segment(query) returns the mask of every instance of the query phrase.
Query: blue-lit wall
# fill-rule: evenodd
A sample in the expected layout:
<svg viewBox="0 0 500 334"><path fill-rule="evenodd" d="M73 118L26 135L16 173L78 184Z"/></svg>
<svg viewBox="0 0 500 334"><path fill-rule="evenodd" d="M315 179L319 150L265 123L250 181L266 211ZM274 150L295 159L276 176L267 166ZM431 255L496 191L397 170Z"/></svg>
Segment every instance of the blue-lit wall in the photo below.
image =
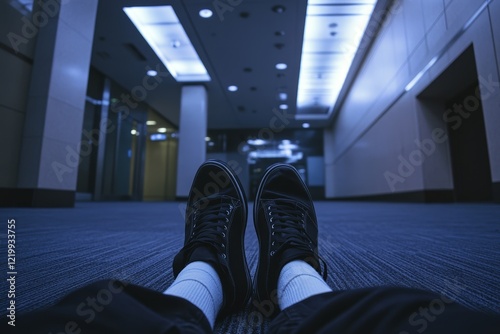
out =
<svg viewBox="0 0 500 334"><path fill-rule="evenodd" d="M419 94L423 91L459 56L472 45L475 55L481 91L491 170L491 179L498 184L500 180L500 99L499 77L500 55L500 0L493 0L463 33L459 33L483 4L485 0L439 0L431 1L403 0L395 2L333 125L325 131L326 197L331 198L342 198L434 190L449 190L453 188L453 178L451 173L449 148L447 144L437 144L434 152L425 158L422 164L418 163L401 177L398 172L401 157L408 160L412 152L419 148L415 142L432 138L432 131L442 125L439 119L428 115L445 111L434 110L430 99L419 98ZM407 93L404 89L421 70L436 56L440 56L437 61ZM390 178L399 175L397 182Z"/></svg>

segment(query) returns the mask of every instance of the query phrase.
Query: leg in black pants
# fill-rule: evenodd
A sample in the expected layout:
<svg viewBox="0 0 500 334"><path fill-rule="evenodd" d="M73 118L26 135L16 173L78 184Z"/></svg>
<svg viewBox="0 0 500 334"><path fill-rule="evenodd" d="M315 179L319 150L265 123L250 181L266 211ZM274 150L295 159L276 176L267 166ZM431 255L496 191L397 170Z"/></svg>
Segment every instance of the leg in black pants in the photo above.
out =
<svg viewBox="0 0 500 334"><path fill-rule="evenodd" d="M391 287L380 287L327 293L313 296L283 310L271 323L268 333L347 333L414 334L422 333L435 334L450 333L456 334L463 333L497 333L500 328L500 317L472 311L444 297L430 292L412 289Z"/></svg>
<svg viewBox="0 0 500 334"><path fill-rule="evenodd" d="M218 161L208 161L200 167L193 183L186 212L186 229L184 246L174 258L173 269L176 280L164 293L117 281L100 281L73 292L50 308L19 317L16 328L26 333L211 333L215 317L240 309L248 303L252 289L243 244L247 215L247 203L240 183L227 165ZM275 316L270 325L270 333L379 333L383 334L440 333L497 333L500 326L500 318L474 312L430 292L401 288L373 288L334 292L325 284L326 266L321 268L317 242L318 228L313 203L306 187L295 169L290 165L276 164L267 169L258 189L254 207L254 222L259 242L259 261L254 280L254 299L261 304L277 299L272 310L283 311L265 315ZM207 183L216 184L219 191L199 197Z"/></svg>

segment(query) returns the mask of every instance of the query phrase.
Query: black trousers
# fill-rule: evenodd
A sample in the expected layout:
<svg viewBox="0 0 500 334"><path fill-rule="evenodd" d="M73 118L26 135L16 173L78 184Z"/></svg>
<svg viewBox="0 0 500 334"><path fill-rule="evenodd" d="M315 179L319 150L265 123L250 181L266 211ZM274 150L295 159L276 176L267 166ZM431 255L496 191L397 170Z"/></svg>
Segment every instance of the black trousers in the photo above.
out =
<svg viewBox="0 0 500 334"><path fill-rule="evenodd" d="M334 292L317 295L291 306L281 312L270 322L269 333L381 333L385 334L394 333L400 334L421 333L500 333L500 316L484 314L467 309L442 296L419 290L389 287L381 287ZM16 320L16 333L69 333L73 334L96 333L208 333L212 332L207 319L198 308L186 300L120 281L108 280L97 282L72 292L52 307L19 316ZM252 317L265 316L265 309L260 313L251 313ZM14 329L6 324L5 317L1 326ZM245 332L252 332L252 328L248 328ZM9 333L2 328L1 333Z"/></svg>

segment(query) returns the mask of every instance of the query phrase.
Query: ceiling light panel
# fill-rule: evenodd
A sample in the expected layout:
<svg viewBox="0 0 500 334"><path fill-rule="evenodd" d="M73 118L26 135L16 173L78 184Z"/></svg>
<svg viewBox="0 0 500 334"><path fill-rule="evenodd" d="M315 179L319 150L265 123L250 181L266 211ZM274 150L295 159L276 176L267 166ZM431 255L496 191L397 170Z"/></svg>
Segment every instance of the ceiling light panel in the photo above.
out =
<svg viewBox="0 0 500 334"><path fill-rule="evenodd" d="M207 71L180 22L172 6L140 6L138 7L124 7L123 9L127 15L174 78L179 82L210 81L210 77Z"/></svg>
<svg viewBox="0 0 500 334"><path fill-rule="evenodd" d="M377 1L373 0L356 1L342 0L309 0L306 14L297 100L298 113L310 114L315 113L325 114L335 104L346 78Z"/></svg>

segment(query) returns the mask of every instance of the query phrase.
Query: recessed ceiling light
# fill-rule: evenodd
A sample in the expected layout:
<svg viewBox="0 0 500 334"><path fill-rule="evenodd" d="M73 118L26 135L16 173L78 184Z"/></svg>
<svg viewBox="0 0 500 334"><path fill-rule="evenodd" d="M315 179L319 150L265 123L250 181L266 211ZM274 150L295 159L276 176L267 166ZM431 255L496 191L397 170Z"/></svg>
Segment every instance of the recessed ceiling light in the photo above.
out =
<svg viewBox="0 0 500 334"><path fill-rule="evenodd" d="M281 14L285 12L285 7L281 5L277 5L272 7L272 11L276 13Z"/></svg>
<svg viewBox="0 0 500 334"><path fill-rule="evenodd" d="M283 63L280 63L276 64L276 69L281 70L285 70L287 68L287 64Z"/></svg>
<svg viewBox="0 0 500 334"><path fill-rule="evenodd" d="M232 92L234 92L238 90L238 87L234 85L229 85L227 89Z"/></svg>
<svg viewBox="0 0 500 334"><path fill-rule="evenodd" d="M288 97L287 93L285 92L280 92L278 95L279 100L284 101L286 101Z"/></svg>
<svg viewBox="0 0 500 334"><path fill-rule="evenodd" d="M155 70L148 70L147 73L147 75L152 77L157 76L158 72Z"/></svg>
<svg viewBox="0 0 500 334"><path fill-rule="evenodd" d="M303 122L302 127L308 129L306 128L310 128L310 124L308 123L304 123Z"/></svg>
<svg viewBox="0 0 500 334"><path fill-rule="evenodd" d="M211 138L207 136L206 138L205 136L205 141L207 142L211 140Z"/></svg>
<svg viewBox="0 0 500 334"><path fill-rule="evenodd" d="M146 125L152 126L157 124L158 123L154 120L148 120L146 123Z"/></svg>
<svg viewBox="0 0 500 334"><path fill-rule="evenodd" d="M157 132L162 133L166 133L167 132L167 128L161 127L163 128L159 128L158 127Z"/></svg>
<svg viewBox="0 0 500 334"><path fill-rule="evenodd" d="M132 135L136 135L137 133L138 132L134 129L132 129L131 132Z"/></svg>
<svg viewBox="0 0 500 334"><path fill-rule="evenodd" d="M279 105L279 108L283 110L287 110L288 109L288 105L286 104L283 104Z"/></svg>
<svg viewBox="0 0 500 334"><path fill-rule="evenodd" d="M212 10L208 9L201 9L199 12L200 17L204 18L208 18L212 17L213 13Z"/></svg>

